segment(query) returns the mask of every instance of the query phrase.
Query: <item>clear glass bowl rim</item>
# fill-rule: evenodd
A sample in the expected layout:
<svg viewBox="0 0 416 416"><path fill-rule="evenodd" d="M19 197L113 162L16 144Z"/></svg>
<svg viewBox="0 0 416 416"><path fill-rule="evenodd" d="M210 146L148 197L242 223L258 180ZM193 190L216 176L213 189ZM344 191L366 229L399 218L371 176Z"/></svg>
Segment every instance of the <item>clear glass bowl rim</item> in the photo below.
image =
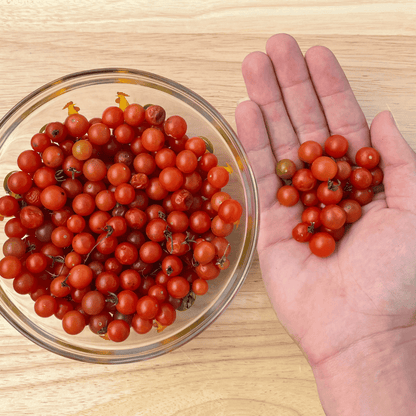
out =
<svg viewBox="0 0 416 416"><path fill-rule="evenodd" d="M143 355L134 355L134 349L126 350L131 353L127 356L98 354L87 349L73 348L67 346L58 341L52 344L47 342L50 336L41 336L34 331L30 331L30 325L28 326L11 315L0 305L0 314L19 332L36 344L52 352L65 357L85 362L104 364L121 364L145 360L159 356L180 347L198 335L216 320L225 310L236 295L244 282L249 271L256 248L258 238L259 208L257 184L246 154L231 126L217 110L203 98L188 88L174 81L156 74L144 71L126 68L99 68L71 73L47 83L30 93L10 109L0 120L0 129L20 110L27 104L58 85L74 81L82 82L82 78L110 76L126 76L143 78L165 86L165 88L173 89L188 97L213 115L227 133L228 138L240 154L244 156L245 167L251 189L248 191L252 198L252 210L250 214L252 218L252 237L244 261L244 265L241 278L230 295L215 312L201 323L196 329L182 337L174 339L172 343L154 348L151 354Z"/></svg>

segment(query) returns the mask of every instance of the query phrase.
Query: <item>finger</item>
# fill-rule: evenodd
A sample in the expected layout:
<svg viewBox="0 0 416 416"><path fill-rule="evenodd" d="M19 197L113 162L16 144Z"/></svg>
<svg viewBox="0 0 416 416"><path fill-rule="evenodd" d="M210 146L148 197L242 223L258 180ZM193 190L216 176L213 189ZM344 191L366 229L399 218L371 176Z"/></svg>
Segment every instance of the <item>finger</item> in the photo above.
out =
<svg viewBox="0 0 416 416"><path fill-rule="evenodd" d="M288 158L292 160L296 163L298 168L302 168L302 164L297 160L297 150L299 146L299 142L288 115L282 97L270 59L267 55L261 52L253 52L246 57L242 64L242 72L246 86L247 92L251 100L255 102L260 108L264 118L264 122L270 139L273 152L277 160Z"/></svg>
<svg viewBox="0 0 416 416"><path fill-rule="evenodd" d="M330 135L339 134L347 138L349 142L349 149L348 154L353 160L357 151L362 147L369 146L370 142L369 128L365 117L356 99L345 74L335 56L328 48L320 46L316 46L309 49L304 56L308 67L314 87L324 111L329 128Z"/></svg>
<svg viewBox="0 0 416 416"><path fill-rule="evenodd" d="M238 105L235 112L235 116L238 136L245 149L256 179L258 187L260 203L260 212L263 212L276 203L276 193L281 184L275 172L276 160L273 154L261 111L257 104L252 101L244 101Z"/></svg>
<svg viewBox="0 0 416 416"><path fill-rule="evenodd" d="M380 166L384 173L384 177L383 181L385 190L386 201L389 208L395 208L412 212L416 212L416 155L399 131L390 112L384 111L376 115L370 127L372 146L379 151L381 157Z"/></svg>
<svg viewBox="0 0 416 416"><path fill-rule="evenodd" d="M309 140L313 140L322 143L328 137L329 133L326 120L315 91L302 53L295 39L289 35L285 34L278 34L273 36L267 41L266 48L267 55L271 58L278 83L280 87L289 117L300 142L302 143Z"/></svg>

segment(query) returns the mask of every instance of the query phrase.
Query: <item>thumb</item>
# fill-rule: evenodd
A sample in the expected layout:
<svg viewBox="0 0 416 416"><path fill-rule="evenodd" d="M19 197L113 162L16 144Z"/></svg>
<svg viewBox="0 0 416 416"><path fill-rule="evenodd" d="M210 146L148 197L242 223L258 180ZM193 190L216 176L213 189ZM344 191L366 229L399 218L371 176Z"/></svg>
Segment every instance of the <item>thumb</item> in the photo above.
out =
<svg viewBox="0 0 416 416"><path fill-rule="evenodd" d="M385 190L386 200L388 207L407 211L416 212L416 155L399 131L392 115L389 111L384 111L376 115L371 125L370 131L372 144L375 149L379 152L381 157L380 166L384 173L384 177L383 181Z"/></svg>

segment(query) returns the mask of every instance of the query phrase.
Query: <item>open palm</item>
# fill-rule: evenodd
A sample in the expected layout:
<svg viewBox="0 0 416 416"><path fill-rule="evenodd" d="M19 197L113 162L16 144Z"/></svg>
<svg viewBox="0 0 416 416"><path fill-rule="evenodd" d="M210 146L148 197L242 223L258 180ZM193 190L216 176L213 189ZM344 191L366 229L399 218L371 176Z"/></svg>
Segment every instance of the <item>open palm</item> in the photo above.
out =
<svg viewBox="0 0 416 416"><path fill-rule="evenodd" d="M268 40L265 53L253 52L244 59L242 70L250 100L240 103L235 111L238 135L246 150L258 183L261 215L258 251L263 278L270 298L278 317L289 333L302 349L312 366L316 366L368 338L396 331L416 324L416 156L400 134L389 112L382 112L376 116L369 128L342 69L331 51L321 46L312 47L303 56L295 40L287 34L278 34ZM322 143L332 134L340 134L347 138L350 144L348 155L353 161L358 149L365 146L374 146L381 154L385 191L377 194L372 202L364 207L362 218L350 227L329 258L319 258L311 254L307 243L296 242L292 237L292 229L300 220L302 209L301 202L290 208L279 205L276 199L277 190L282 184L275 172L276 161L285 158L292 159L298 167L303 167L297 156L298 145L310 139Z"/></svg>

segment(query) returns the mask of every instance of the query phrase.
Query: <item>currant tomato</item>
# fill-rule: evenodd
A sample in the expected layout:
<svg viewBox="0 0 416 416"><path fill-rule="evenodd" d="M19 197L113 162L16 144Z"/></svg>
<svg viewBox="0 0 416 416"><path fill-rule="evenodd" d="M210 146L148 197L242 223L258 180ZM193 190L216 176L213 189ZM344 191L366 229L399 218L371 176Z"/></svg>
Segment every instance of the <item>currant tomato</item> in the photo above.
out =
<svg viewBox="0 0 416 416"><path fill-rule="evenodd" d="M348 142L346 138L340 135L333 135L326 139L324 146L326 154L335 158L340 158L346 154L348 149Z"/></svg>
<svg viewBox="0 0 416 416"><path fill-rule="evenodd" d="M323 257L323 258L327 257L332 254L335 250L336 245L335 244L335 240L329 233L323 232L319 232L314 234L309 241L309 247L312 253L319 257Z"/></svg>
<svg viewBox="0 0 416 416"><path fill-rule="evenodd" d="M279 189L277 193L277 198L280 204L288 207L293 206L298 202L300 197L299 194L298 190L293 186L289 185L285 185L280 188Z"/></svg>
<svg viewBox="0 0 416 416"><path fill-rule="evenodd" d="M369 170L373 169L379 164L380 160L380 156L379 152L375 149L371 147L364 147L360 149L359 149L356 155L355 160L357 165L361 167L365 168Z"/></svg>
<svg viewBox="0 0 416 416"><path fill-rule="evenodd" d="M307 141L303 143L302 143L298 150L298 155L300 160L307 163L311 163L317 158L321 156L322 156L323 152L322 146L318 143L314 141Z"/></svg>
<svg viewBox="0 0 416 416"><path fill-rule="evenodd" d="M324 182L334 178L337 173L338 169L336 162L328 156L321 156L314 160L311 166L311 171L313 175L316 179Z"/></svg>

